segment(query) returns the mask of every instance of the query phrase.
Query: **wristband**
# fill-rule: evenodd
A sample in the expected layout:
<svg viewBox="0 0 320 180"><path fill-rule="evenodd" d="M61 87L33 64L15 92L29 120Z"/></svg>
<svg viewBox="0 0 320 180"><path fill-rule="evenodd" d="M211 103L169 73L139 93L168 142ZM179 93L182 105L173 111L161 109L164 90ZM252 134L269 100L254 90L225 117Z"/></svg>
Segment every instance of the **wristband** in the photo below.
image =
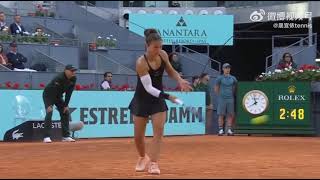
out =
<svg viewBox="0 0 320 180"><path fill-rule="evenodd" d="M159 98L169 99L170 95L166 93L165 94L162 90L159 95Z"/></svg>

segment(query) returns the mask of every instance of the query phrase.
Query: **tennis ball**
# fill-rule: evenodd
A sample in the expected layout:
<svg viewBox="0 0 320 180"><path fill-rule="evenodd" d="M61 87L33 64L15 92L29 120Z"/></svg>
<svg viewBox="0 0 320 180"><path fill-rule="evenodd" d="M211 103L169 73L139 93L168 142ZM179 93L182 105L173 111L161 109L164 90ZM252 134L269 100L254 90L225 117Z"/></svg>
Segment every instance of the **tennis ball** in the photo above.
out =
<svg viewBox="0 0 320 180"><path fill-rule="evenodd" d="M264 116L255 117L257 118L252 118L250 122L252 125L259 125L266 124L269 119L269 115L262 115Z"/></svg>

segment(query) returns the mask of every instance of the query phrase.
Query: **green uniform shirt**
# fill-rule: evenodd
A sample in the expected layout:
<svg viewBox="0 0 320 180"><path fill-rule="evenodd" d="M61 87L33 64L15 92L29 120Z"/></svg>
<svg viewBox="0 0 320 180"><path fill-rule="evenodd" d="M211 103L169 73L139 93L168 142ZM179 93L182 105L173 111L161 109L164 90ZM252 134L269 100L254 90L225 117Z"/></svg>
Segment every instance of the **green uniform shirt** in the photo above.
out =
<svg viewBox="0 0 320 180"><path fill-rule="evenodd" d="M201 83L197 86L196 87L194 91L196 91L205 92L206 98L206 104L207 106L211 104L211 100L210 91L209 85L203 84L205 83Z"/></svg>
<svg viewBox="0 0 320 180"><path fill-rule="evenodd" d="M192 85L193 91L199 91L199 85L193 86L195 85Z"/></svg>
<svg viewBox="0 0 320 180"><path fill-rule="evenodd" d="M75 87L76 81L76 77L73 78L69 80L66 76L64 72L61 72L63 73L59 73L45 88L44 91L46 98L48 98L52 103L56 102L57 99L62 99L64 93L66 93L65 98L64 104L66 108L68 106L72 93Z"/></svg>
<svg viewBox="0 0 320 180"><path fill-rule="evenodd" d="M182 64L179 62L177 62L171 61L171 64L174 69L179 73L182 72Z"/></svg>

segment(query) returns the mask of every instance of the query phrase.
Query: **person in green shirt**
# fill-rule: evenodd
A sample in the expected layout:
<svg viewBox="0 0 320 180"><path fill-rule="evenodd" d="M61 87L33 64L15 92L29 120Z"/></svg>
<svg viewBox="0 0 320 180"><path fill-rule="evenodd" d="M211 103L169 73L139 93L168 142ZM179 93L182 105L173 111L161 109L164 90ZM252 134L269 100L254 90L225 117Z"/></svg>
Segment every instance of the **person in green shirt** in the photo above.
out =
<svg viewBox="0 0 320 180"><path fill-rule="evenodd" d="M197 76L193 76L192 79L192 85L193 91L197 91L198 85L199 87L200 80L199 76L195 75Z"/></svg>
<svg viewBox="0 0 320 180"><path fill-rule="evenodd" d="M54 104L56 106L60 114L61 119L62 131L63 138L62 141L67 142L74 142L75 140L70 137L69 126L69 114L70 116L68 105L75 87L76 83L76 77L75 72L78 70L72 65L66 65L64 72L60 73L55 77L53 79L45 88L43 92L43 100L45 105L46 111L44 126L44 143L50 143L52 142L50 138L51 133L53 108ZM65 98L63 101L63 95L65 92Z"/></svg>
<svg viewBox="0 0 320 180"><path fill-rule="evenodd" d="M205 132L207 135L210 126L211 126L213 120L212 116L213 112L213 105L211 100L210 85L209 87L210 76L206 73L202 73L199 78L199 82L197 85L195 80L193 84L194 91L206 92L205 93L206 111L206 116L205 114L206 119L205 124Z"/></svg>
<svg viewBox="0 0 320 180"><path fill-rule="evenodd" d="M206 99L206 103L207 109L213 109L213 106L211 101L210 88L208 82L209 84L210 76L206 73L202 73L200 76L200 82L198 86L196 87L196 91L206 92L205 93Z"/></svg>
<svg viewBox="0 0 320 180"><path fill-rule="evenodd" d="M175 70L181 75L182 75L182 65L180 61L179 62L179 58L177 54L176 53L172 53L169 55L169 59L170 63Z"/></svg>

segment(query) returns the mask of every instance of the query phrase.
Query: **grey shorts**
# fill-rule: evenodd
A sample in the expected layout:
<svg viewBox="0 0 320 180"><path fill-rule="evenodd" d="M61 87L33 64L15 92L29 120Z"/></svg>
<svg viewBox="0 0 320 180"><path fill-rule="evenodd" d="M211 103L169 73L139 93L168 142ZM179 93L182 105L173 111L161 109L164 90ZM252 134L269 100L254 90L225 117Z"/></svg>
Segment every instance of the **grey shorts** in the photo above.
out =
<svg viewBox="0 0 320 180"><path fill-rule="evenodd" d="M217 113L220 117L220 115L226 116L224 115L233 115L235 114L234 105L234 99L226 99L220 98L218 100Z"/></svg>

